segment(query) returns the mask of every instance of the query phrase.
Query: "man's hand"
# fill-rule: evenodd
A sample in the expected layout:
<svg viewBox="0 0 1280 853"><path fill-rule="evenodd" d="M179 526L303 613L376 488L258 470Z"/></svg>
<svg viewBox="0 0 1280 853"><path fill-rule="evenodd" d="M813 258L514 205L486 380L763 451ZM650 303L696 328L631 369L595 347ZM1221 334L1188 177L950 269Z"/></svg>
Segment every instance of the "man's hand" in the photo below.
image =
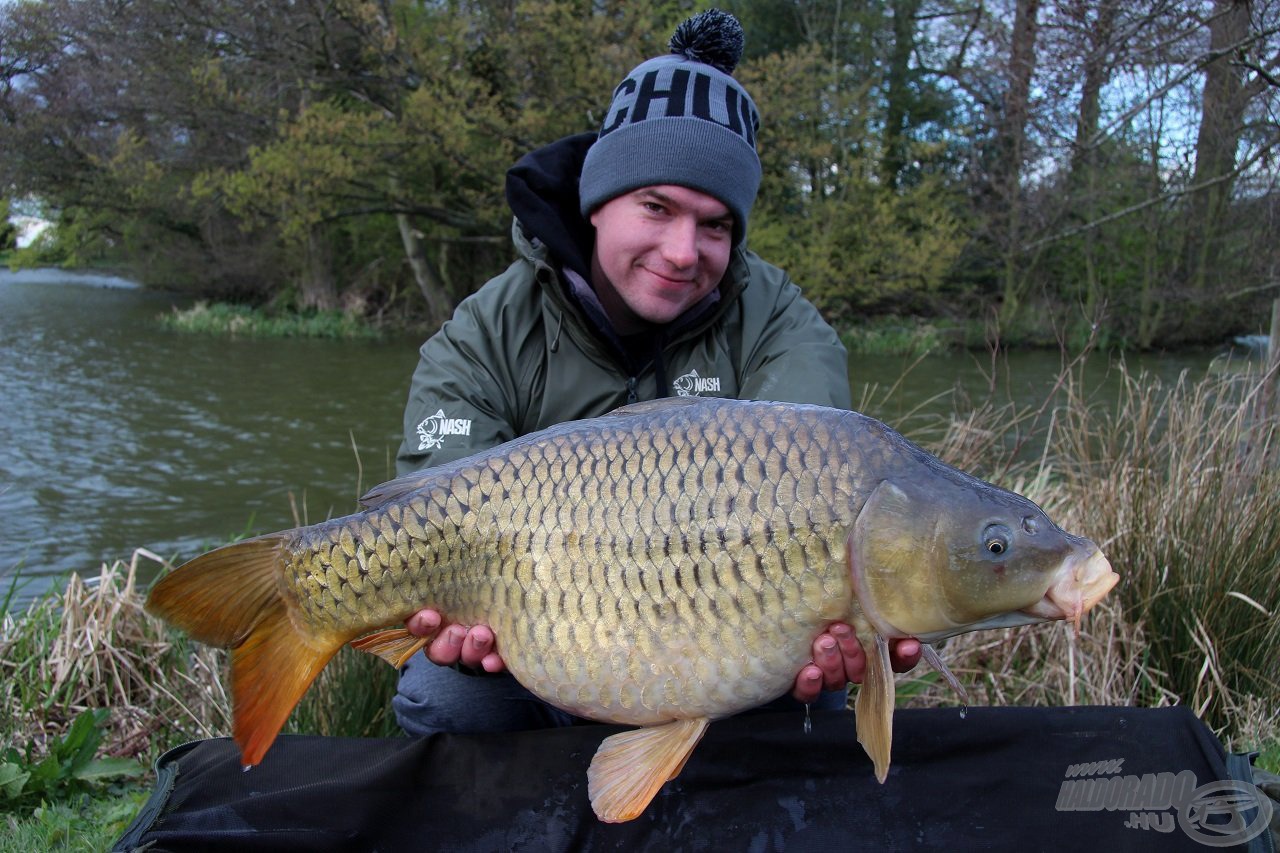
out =
<svg viewBox="0 0 1280 853"><path fill-rule="evenodd" d="M822 690L842 690L849 682L860 683L865 673L866 659L860 644L852 628L844 623L832 623L826 631L815 639L812 647L813 661L802 668L798 675L791 695L799 702L810 703L816 700ZM890 658L894 672L906 672L915 666L921 655L920 642L911 637L890 642Z"/></svg>
<svg viewBox="0 0 1280 853"><path fill-rule="evenodd" d="M411 634L421 637L429 637L436 635L425 650L428 658L437 665L450 666L460 663L473 669L482 669L486 672L497 673L505 670L505 664L495 649L494 634L487 625L467 626L453 623L441 630L442 616L434 609L424 609L410 616L405 622L406 628Z"/></svg>

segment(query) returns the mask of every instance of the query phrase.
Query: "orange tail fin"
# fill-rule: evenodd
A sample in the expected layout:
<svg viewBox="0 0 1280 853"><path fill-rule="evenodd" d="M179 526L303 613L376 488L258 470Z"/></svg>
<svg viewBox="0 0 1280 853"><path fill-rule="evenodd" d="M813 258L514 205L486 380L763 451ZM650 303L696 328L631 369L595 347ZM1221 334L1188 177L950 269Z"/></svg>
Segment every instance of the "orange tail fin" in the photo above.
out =
<svg viewBox="0 0 1280 853"><path fill-rule="evenodd" d="M234 735L246 766L258 764L302 695L346 639L304 635L295 628L278 585L285 533L259 537L219 548L189 561L153 585L145 609L181 629L200 642L231 649L231 681L234 709Z"/></svg>

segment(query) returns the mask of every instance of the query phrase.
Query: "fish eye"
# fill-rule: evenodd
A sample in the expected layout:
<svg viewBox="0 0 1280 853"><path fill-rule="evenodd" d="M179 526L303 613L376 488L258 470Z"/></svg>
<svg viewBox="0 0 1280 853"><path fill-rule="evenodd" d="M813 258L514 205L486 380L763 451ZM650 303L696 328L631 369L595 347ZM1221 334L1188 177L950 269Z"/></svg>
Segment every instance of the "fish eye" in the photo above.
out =
<svg viewBox="0 0 1280 853"><path fill-rule="evenodd" d="M985 550L992 556L1002 556L1010 549L1012 542L1010 531L1004 525L992 524L985 529L982 539Z"/></svg>
<svg viewBox="0 0 1280 853"><path fill-rule="evenodd" d="M1028 516L1023 518L1022 523L1022 527L1026 533L1033 535L1039 532L1039 523L1035 516Z"/></svg>

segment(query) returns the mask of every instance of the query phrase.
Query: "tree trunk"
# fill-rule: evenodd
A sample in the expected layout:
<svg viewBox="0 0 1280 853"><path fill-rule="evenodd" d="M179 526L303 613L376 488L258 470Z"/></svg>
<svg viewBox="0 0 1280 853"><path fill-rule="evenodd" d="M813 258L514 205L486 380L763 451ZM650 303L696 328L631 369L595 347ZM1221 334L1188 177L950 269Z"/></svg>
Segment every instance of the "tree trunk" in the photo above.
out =
<svg viewBox="0 0 1280 853"><path fill-rule="evenodd" d="M322 228L315 225L308 233L305 251L306 255L305 266L300 283L300 307L324 310L330 310L338 307L337 288L334 278L330 245Z"/></svg>
<svg viewBox="0 0 1280 853"><path fill-rule="evenodd" d="M901 171L906 164L908 151L907 131L910 123L910 107L914 94L910 84L911 73L910 64L915 42L915 18L922 0L892 0L893 42L890 55L887 76L885 137L881 168L883 181L887 187L897 187Z"/></svg>
<svg viewBox="0 0 1280 853"><path fill-rule="evenodd" d="M1108 60L1111 51L1116 19L1121 7L1119 0L1102 0L1098 5L1098 14L1089 32L1089 51L1084 61L1081 94L1077 115L1075 140L1072 152L1070 175L1073 181L1086 175L1090 166L1096 162L1095 152L1089 143L1098 132L1100 119L1101 91L1108 81L1111 70Z"/></svg>
<svg viewBox="0 0 1280 853"><path fill-rule="evenodd" d="M416 229L407 214L397 212L396 220L405 254L416 283L426 302L429 321L437 326L444 323L452 314L453 305L446 292L443 280L437 269L426 254L421 232ZM400 188L398 180L393 177L390 181L392 197L398 197Z"/></svg>
<svg viewBox="0 0 1280 853"><path fill-rule="evenodd" d="M1243 85L1243 71L1230 47L1247 38L1250 26L1250 0L1214 0L1214 14L1210 21L1210 50L1214 53L1224 52L1206 65L1201 118L1196 147L1196 161L1192 185L1209 184L1190 196L1187 213L1183 282L1193 294L1203 294L1218 269L1223 254L1224 218L1232 189L1237 152L1242 131L1246 97Z"/></svg>
<svg viewBox="0 0 1280 853"><path fill-rule="evenodd" d="M1000 129L999 151L1001 155L993 167L993 181L998 203L1003 203L1004 211L996 213L997 231L1004 252L1003 297L999 313L1000 327L1008 328L1018 313L1026 289L1020 260L1022 207L1020 186L1022 166L1026 157L1025 147L1031 83L1035 64L1040 0L1017 0L1006 84L1003 117Z"/></svg>
<svg viewBox="0 0 1280 853"><path fill-rule="evenodd" d="M1078 221L1084 223L1093 221L1101 209L1098 182L1099 163L1096 150L1091 143L1098 131L1101 109L1101 91L1108 81L1111 69L1108 61L1117 16L1120 9L1119 0L1100 0L1097 5L1097 15L1088 29L1088 52L1084 58L1080 100L1077 112L1075 137L1067 179L1068 209ZM1105 265L1099 257L1099 233L1091 228L1082 233L1083 267L1086 271L1085 280L1078 285L1078 295L1085 308L1085 316L1093 318L1104 300L1100 276Z"/></svg>

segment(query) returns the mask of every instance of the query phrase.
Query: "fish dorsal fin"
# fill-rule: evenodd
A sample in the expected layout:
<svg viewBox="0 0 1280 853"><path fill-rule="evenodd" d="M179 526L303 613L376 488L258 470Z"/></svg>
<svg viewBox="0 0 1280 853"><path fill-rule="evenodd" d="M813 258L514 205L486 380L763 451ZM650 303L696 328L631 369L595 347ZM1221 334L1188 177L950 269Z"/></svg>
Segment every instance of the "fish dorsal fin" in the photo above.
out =
<svg viewBox="0 0 1280 853"><path fill-rule="evenodd" d="M436 468L428 468L406 474L373 487L358 500L364 510L374 509L422 488L429 482L440 478Z"/></svg>
<svg viewBox="0 0 1280 853"><path fill-rule="evenodd" d="M708 726L709 719L702 717L622 732L606 738L597 751L588 770L588 792L593 809L600 820L613 823L631 820L640 815L664 783L677 776Z"/></svg>
<svg viewBox="0 0 1280 853"><path fill-rule="evenodd" d="M415 636L403 628L393 628L364 636L350 643L352 648L378 656L397 669L403 666L412 655L423 649L432 638Z"/></svg>
<svg viewBox="0 0 1280 853"><path fill-rule="evenodd" d="M606 414L606 417L618 416L629 416L658 413L667 410L675 410L704 403L709 399L715 399L692 396L675 396L631 403L612 410Z"/></svg>
<svg viewBox="0 0 1280 853"><path fill-rule="evenodd" d="M876 633L871 638L859 637L867 659L865 673L855 704L857 739L872 760L877 780L882 783L886 780L891 759L892 720L895 704L895 683L890 660L887 639Z"/></svg>

